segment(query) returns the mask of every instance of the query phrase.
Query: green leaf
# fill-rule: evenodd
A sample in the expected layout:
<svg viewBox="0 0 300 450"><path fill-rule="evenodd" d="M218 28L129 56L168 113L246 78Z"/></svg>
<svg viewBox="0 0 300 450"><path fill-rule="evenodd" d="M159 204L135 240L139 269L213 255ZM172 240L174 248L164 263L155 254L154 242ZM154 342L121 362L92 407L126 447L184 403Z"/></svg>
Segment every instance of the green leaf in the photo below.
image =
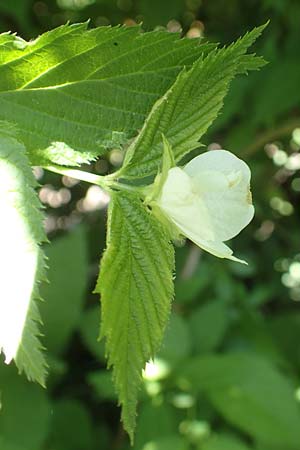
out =
<svg viewBox="0 0 300 450"><path fill-rule="evenodd" d="M190 319L190 328L192 336L192 340L195 351L199 353L212 351L217 348L223 339L229 324L229 315L228 306L222 301L216 300L207 303L196 309L194 309Z"/></svg>
<svg viewBox="0 0 300 450"><path fill-rule="evenodd" d="M168 21L175 18L179 19L181 15L185 9L185 3L181 0L174 0L161 2L160 0L151 0L151 2L148 0L140 0L138 5L140 13L142 16L146 27L155 27L158 25L167 25Z"/></svg>
<svg viewBox="0 0 300 450"><path fill-rule="evenodd" d="M287 312L282 312L278 315L267 320L265 325L272 338L274 339L274 344L278 350L282 351L281 352L289 363L295 365L298 372L300 369L300 347L294 344L300 340L300 316L299 311L285 311Z"/></svg>
<svg viewBox="0 0 300 450"><path fill-rule="evenodd" d="M217 116L223 105L223 100L234 76L247 70L256 69L265 63L253 55L245 55L246 51L261 33L265 26L261 26L248 33L244 37L228 47L213 51L196 61L190 70L183 69L175 82L164 96L155 103L140 133L128 148L123 167L118 174L126 178L145 177L157 172L161 158L163 144L161 136L163 133L172 146L176 160L179 161L186 154L199 146L199 140Z"/></svg>
<svg viewBox="0 0 300 450"><path fill-rule="evenodd" d="M15 22L18 23L18 28L25 30L32 33L32 20L33 18L31 12L31 0L12 0L9 2L0 2L0 10L2 17L8 17Z"/></svg>
<svg viewBox="0 0 300 450"><path fill-rule="evenodd" d="M180 316L172 312L170 319L163 341L161 348L159 352L159 357L166 360L168 364L169 363L175 364L187 357L191 351L191 344L192 344L190 332L187 322Z"/></svg>
<svg viewBox="0 0 300 450"><path fill-rule="evenodd" d="M146 402L141 405L139 412L137 425L136 440L134 448L138 450L145 448L147 443L158 440L176 433L178 427L174 410L169 404L165 402L158 405L153 404L153 402Z"/></svg>
<svg viewBox="0 0 300 450"><path fill-rule="evenodd" d="M99 307L95 305L83 312L79 326L79 329L82 341L87 348L96 359L105 362L105 357L104 342L97 340L99 335L99 328L100 314Z"/></svg>
<svg viewBox="0 0 300 450"><path fill-rule="evenodd" d="M40 318L36 301L39 297L39 283L44 277L44 256L39 245L46 240L43 228L43 220L37 195L34 189L36 183L27 159L24 146L22 145L10 135L11 130L7 129L8 135L0 130L0 206L1 210L0 233L0 246L1 250L0 265L2 276L0 287L0 348L5 354L7 363L14 359L20 372L24 371L30 380L35 380L44 386L46 371L46 365L38 337L40 333L38 325Z"/></svg>
<svg viewBox="0 0 300 450"><path fill-rule="evenodd" d="M42 296L45 301L40 305L41 315L44 326L44 337L43 341L46 347L52 354L61 355L68 344L72 334L79 323L82 312L87 287L88 271L86 236L85 231L82 227L78 227L75 231L69 233L63 237L56 240L45 249L48 260L48 270L47 275L49 283L43 285L41 291Z"/></svg>
<svg viewBox="0 0 300 450"><path fill-rule="evenodd" d="M189 67L201 54L206 53L214 47L210 44L199 45L199 40L180 39L178 34L158 31L142 34L140 27L102 27L86 31L86 24L64 25L44 34L34 41L27 42L14 35L6 34L0 35L0 117L18 126L20 138L25 144L33 163L40 164L47 160L59 164L73 165L88 161L101 154L107 149L125 144L141 127L152 106L171 85L180 71L185 66ZM70 149L65 159L66 145Z"/></svg>
<svg viewBox="0 0 300 450"><path fill-rule="evenodd" d="M122 405L122 418L124 425L132 440L136 421L135 417L138 391L142 376L142 370L149 359L153 357L161 342L170 311L171 300L173 296L173 285L174 251L167 235L161 226L135 195L126 195L118 193L113 196L109 211L107 249L102 260L100 276L95 291L101 293L102 315L101 335L106 338L106 348L108 356L108 365L113 367L113 377L119 396L119 400Z"/></svg>
<svg viewBox="0 0 300 450"><path fill-rule="evenodd" d="M201 448L204 450L250 450L250 447L249 447L243 442L235 437L233 437L229 435L224 434L220 434L220 435L213 436L206 441Z"/></svg>
<svg viewBox="0 0 300 450"><path fill-rule="evenodd" d="M284 446L284 448L296 450L299 446L300 438L300 410L295 398L294 391L287 378L277 371L275 367L259 357L249 354L235 353L221 356L209 356L195 359L186 365L180 374L190 382L193 389L205 391L216 409L231 423L259 441L271 445Z"/></svg>
<svg viewBox="0 0 300 450"><path fill-rule="evenodd" d="M151 207L155 207L155 201L161 194L162 189L168 175L168 171L175 166L174 155L171 147L164 135L162 135L163 145L163 152L160 172L157 175L155 179L153 184L149 186L149 191L146 197L145 202L147 205L151 205Z"/></svg>
<svg viewBox="0 0 300 450"><path fill-rule="evenodd" d="M300 101L299 83L300 73L300 66L298 57L294 54L293 57L282 57L270 65L267 69L262 80L260 80L260 84L254 87L256 94L254 98L254 108L255 114L251 114L251 123L261 126L271 126L278 118L287 116L283 116L299 105ZM289 75L288 83L286 81L287 72ZM282 87L279 90L278 86Z"/></svg>
<svg viewBox="0 0 300 450"><path fill-rule="evenodd" d="M43 448L48 434L51 411L51 407L46 395L46 391L39 386L33 383L29 383L24 377L19 376L13 366L4 366L1 361L0 368L0 397L1 401L0 426L0 446L1 450L39 450Z"/></svg>
<svg viewBox="0 0 300 450"><path fill-rule="evenodd" d="M256 442L256 444L254 450L286 450L286 446L278 445L280 446L275 445L277 446L272 445L270 446L265 444L267 443L262 443ZM294 449L297 450L299 449Z"/></svg>
<svg viewBox="0 0 300 450"><path fill-rule="evenodd" d="M83 404L77 400L65 398L54 403L52 411L51 422L51 429L49 439L51 443L50 449L61 450L81 450L94 449L93 440L93 424L89 412Z"/></svg>
<svg viewBox="0 0 300 450"><path fill-rule="evenodd" d="M177 262L177 267L183 264L185 265L178 270L177 269L178 275L175 282L175 297L177 303L185 303L187 304L206 296L205 290L210 283L211 266L204 260L201 260L201 264L195 264L199 261L200 249L195 246L191 248L187 247L183 247L176 252ZM187 274L185 269L190 267L189 261L192 261L194 269L193 273L190 273L190 269ZM187 256L183 258L186 249Z"/></svg>
<svg viewBox="0 0 300 450"><path fill-rule="evenodd" d="M189 445L186 440L179 436L173 435L175 434L170 434L170 435L162 437L157 439L151 440L151 442L149 442L149 447L148 445L143 448L147 450L147 448L158 450L189 450Z"/></svg>
<svg viewBox="0 0 300 450"><path fill-rule="evenodd" d="M89 373L87 377L88 383L93 389L99 399L103 401L105 400L112 401L116 401L117 397L111 377L111 374L106 370L102 370L98 371Z"/></svg>

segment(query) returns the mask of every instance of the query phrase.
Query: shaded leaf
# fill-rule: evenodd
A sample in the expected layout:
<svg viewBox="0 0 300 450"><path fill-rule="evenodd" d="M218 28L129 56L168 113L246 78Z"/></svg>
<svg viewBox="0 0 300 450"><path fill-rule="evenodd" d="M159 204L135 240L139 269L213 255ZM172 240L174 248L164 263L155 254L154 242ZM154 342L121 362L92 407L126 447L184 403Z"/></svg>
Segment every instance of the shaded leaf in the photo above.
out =
<svg viewBox="0 0 300 450"><path fill-rule="evenodd" d="M79 326L79 329L83 342L87 348L93 355L98 360L104 361L105 357L104 342L102 341L99 342L99 332L100 312L98 304L97 306L90 308L83 312Z"/></svg>
<svg viewBox="0 0 300 450"><path fill-rule="evenodd" d="M256 439L269 445L284 445L286 449L297 449L300 441L300 411L294 395L294 391L288 380L270 364L259 357L249 354L234 353L221 356L210 356L194 359L180 372L190 382L194 389L205 391L216 409L231 423Z"/></svg>
<svg viewBox="0 0 300 450"><path fill-rule="evenodd" d="M155 405L149 402L142 404L139 412L136 436L136 441L134 449L138 450L143 448L147 443L174 434L177 427L174 409L166 403ZM153 426L154 422L156 425L154 430Z"/></svg>
<svg viewBox="0 0 300 450"><path fill-rule="evenodd" d="M222 342L229 323L229 315L228 306L224 302L218 301L211 301L204 305L194 310L190 318L190 326L192 337L193 346L196 352L200 353L213 351Z"/></svg>
<svg viewBox="0 0 300 450"><path fill-rule="evenodd" d="M109 400L114 402L118 399L112 381L110 372L106 370L101 370L94 372L90 373L87 378L88 382L92 387L100 400Z"/></svg>
<svg viewBox="0 0 300 450"><path fill-rule="evenodd" d="M243 442L239 439L225 434L224 435L220 434L220 435L213 436L206 441L203 445L203 450L250 450L250 447Z"/></svg>
<svg viewBox="0 0 300 450"><path fill-rule="evenodd" d="M180 316L173 313L170 318L162 344L161 348L159 352L159 357L166 360L167 362L176 363L185 358L190 354L192 344L190 332L188 325L184 319Z"/></svg>
<svg viewBox="0 0 300 450"><path fill-rule="evenodd" d="M84 405L80 402L78 400L65 398L55 402L52 409L51 423L51 427L49 439L51 443L51 448L58 450L82 450L93 449L92 421L88 411Z"/></svg>
<svg viewBox="0 0 300 450"><path fill-rule="evenodd" d="M14 367L3 367L1 362L0 367L0 392L1 398L0 429L0 448L4 450L40 450L45 442L48 433L51 411L51 407L46 395L46 391L36 384L30 383L23 377L18 376Z"/></svg>
<svg viewBox="0 0 300 450"><path fill-rule="evenodd" d="M54 354L61 354L65 349L69 341L71 336L78 324L81 316L84 300L84 296L87 286L88 268L86 238L85 232L83 228L79 228L52 242L46 249L46 254L48 258L48 277L49 283L43 285L41 290L42 296L45 301L41 304L41 314L44 326L44 341L47 349Z"/></svg>

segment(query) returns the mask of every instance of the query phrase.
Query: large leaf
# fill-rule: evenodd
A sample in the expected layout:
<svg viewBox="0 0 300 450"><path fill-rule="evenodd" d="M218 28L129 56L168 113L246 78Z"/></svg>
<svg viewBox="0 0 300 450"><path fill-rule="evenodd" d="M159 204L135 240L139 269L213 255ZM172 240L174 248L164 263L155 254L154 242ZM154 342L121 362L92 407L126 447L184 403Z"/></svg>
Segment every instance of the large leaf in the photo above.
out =
<svg viewBox="0 0 300 450"><path fill-rule="evenodd" d="M0 368L0 445L1 450L39 450L43 448L49 431L49 425L52 409L46 394L46 390L34 383L30 383L23 377L19 376L14 366L5 366L1 361Z"/></svg>
<svg viewBox="0 0 300 450"><path fill-rule="evenodd" d="M175 365L187 357L191 352L192 342L189 328L186 321L179 315L172 313L170 319L168 326L166 330L160 351L158 356L169 363Z"/></svg>
<svg viewBox="0 0 300 450"><path fill-rule="evenodd" d="M92 421L89 412L84 404L75 399L71 399L67 398L61 398L53 404L51 419L51 426L50 435L48 439L51 443L48 448L59 450L86 450L95 449L93 441L93 434Z"/></svg>
<svg viewBox="0 0 300 450"><path fill-rule="evenodd" d="M95 306L89 308L82 313L79 328L80 333L83 343L96 360L104 362L105 360L105 348L104 341L99 342L97 339L99 335L99 329L100 313L98 305L93 305Z"/></svg>
<svg viewBox="0 0 300 450"><path fill-rule="evenodd" d="M94 392L98 398L102 401L116 401L117 397L115 389L112 381L111 374L107 370L103 369L99 371L91 372L87 377L88 384L93 388Z"/></svg>
<svg viewBox="0 0 300 450"><path fill-rule="evenodd" d="M190 328L192 336L192 340L194 348L197 353L207 353L215 350L222 341L229 325L229 315L228 306L224 301L214 300L194 309L190 319Z"/></svg>
<svg viewBox="0 0 300 450"><path fill-rule="evenodd" d="M12 0L8 2L0 2L0 8L1 16L6 18L6 27L7 25L7 17L8 17L18 24L18 28L24 30L29 33L32 32L33 26L33 18L31 12L31 8L32 4L31 0Z"/></svg>
<svg viewBox="0 0 300 450"><path fill-rule="evenodd" d="M199 40L179 39L179 35L160 31L142 34L139 27L102 27L87 31L86 24L63 26L44 34L34 41L27 42L14 35L6 34L0 35L0 118L18 125L21 140L25 143L33 162L38 163L46 159L62 164L70 165L83 162L103 153L107 147L114 147L124 143L136 134L155 101L170 87L183 66L189 66L202 54L212 48L210 44L199 46Z"/></svg>
<svg viewBox="0 0 300 450"><path fill-rule="evenodd" d="M122 421L132 440L135 424L135 415L138 391L141 380L142 370L145 364L155 353L160 345L169 315L171 301L173 294L173 281L172 281L174 262L173 248L162 227L141 202L138 198L133 195L127 196L119 192L113 196L109 212L107 249L102 260L100 276L95 292L101 292L102 314L102 323L101 334L106 337L106 346L109 366L113 365L113 375L122 408Z"/></svg>
<svg viewBox="0 0 300 450"><path fill-rule="evenodd" d="M25 153L25 148L11 136L0 131L0 207L1 211L0 232L0 271L1 275L0 292L0 348L5 354L7 363L14 359L20 371L25 371L29 379L35 380L44 385L46 366L40 343L38 338L39 334L38 324L40 320L36 300L39 296L38 284L44 276L44 256L39 246L45 239L39 201L36 192L34 191L35 181Z"/></svg>
<svg viewBox="0 0 300 450"><path fill-rule="evenodd" d="M167 22L172 19L179 18L182 13L184 12L185 4L182 0L165 0L162 2L159 0L151 0L151 2L148 0L139 0L138 8L144 23L146 27L150 27L154 28L158 25L167 25Z"/></svg>
<svg viewBox="0 0 300 450"><path fill-rule="evenodd" d="M45 249L48 260L48 269L47 276L49 283L45 283L42 287L41 291L44 301L41 305L41 315L44 326L44 340L47 350L56 355L61 355L68 344L72 334L80 321L87 287L88 271L87 251L86 234L84 229L81 227L61 238L57 239Z"/></svg>
<svg viewBox="0 0 300 450"><path fill-rule="evenodd" d="M282 57L268 67L258 86L254 86L256 93L254 100L255 102L254 106L255 114L251 114L251 123L261 126L272 126L276 120L293 109L299 107L300 101L299 83L300 75L300 69L299 58L295 55L292 57ZM286 82L287 72L289 75L288 82ZM281 88L277 89L279 85Z"/></svg>
<svg viewBox="0 0 300 450"><path fill-rule="evenodd" d="M229 88L229 84L236 74L259 68L264 63L263 59L244 54L262 32L264 25L245 35L244 37L228 47L213 51L196 61L190 70L184 69L168 91L153 107L140 133L128 149L123 169L122 168L119 175L127 178L144 177L157 172L163 151L162 134L164 134L172 146L176 159L180 160L185 154L199 146L199 140L217 116L223 105L223 100Z"/></svg>
<svg viewBox="0 0 300 450"><path fill-rule="evenodd" d="M205 450L250 450L250 449L246 444L235 437L229 435L223 434L219 434L221 435L217 435L213 436L206 441L204 443L202 449Z"/></svg>
<svg viewBox="0 0 300 450"><path fill-rule="evenodd" d="M287 449L298 449L300 440L300 411L295 398L294 391L288 380L271 365L257 356L237 353L220 356L209 356L195 359L186 365L181 374L188 379L194 389L205 391L216 409L230 422L266 445L283 446Z"/></svg>
<svg viewBox="0 0 300 450"><path fill-rule="evenodd" d="M147 444L155 440L175 434L177 430L177 425L175 412L173 408L166 402L157 405L153 404L155 402L145 402L140 406L137 425L136 440L134 450L144 449L147 445ZM156 427L152 427L154 423Z"/></svg>

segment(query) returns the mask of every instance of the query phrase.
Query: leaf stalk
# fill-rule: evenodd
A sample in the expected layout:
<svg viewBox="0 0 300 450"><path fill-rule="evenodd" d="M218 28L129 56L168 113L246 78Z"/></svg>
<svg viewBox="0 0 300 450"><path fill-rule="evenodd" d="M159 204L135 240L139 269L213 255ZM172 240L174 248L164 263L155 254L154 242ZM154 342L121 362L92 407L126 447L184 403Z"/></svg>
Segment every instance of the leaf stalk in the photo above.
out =
<svg viewBox="0 0 300 450"><path fill-rule="evenodd" d="M145 196L143 194L144 187L130 185L118 182L111 175L105 176L95 175L97 174L76 169L72 169L65 167L53 165L47 165L42 167L47 170L61 175L66 176L82 181L102 187L104 190L108 191L112 189L122 191L132 192L137 193L141 196Z"/></svg>

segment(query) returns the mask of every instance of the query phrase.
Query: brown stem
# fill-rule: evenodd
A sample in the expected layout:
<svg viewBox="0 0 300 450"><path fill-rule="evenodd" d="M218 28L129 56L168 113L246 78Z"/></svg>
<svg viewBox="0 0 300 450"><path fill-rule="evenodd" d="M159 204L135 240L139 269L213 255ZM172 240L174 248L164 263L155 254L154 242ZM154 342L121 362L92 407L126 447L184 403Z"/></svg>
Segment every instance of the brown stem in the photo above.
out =
<svg viewBox="0 0 300 450"><path fill-rule="evenodd" d="M246 147L243 152L243 157L247 157L251 156L263 147L268 143L291 134L295 128L300 128L300 118L294 118L289 120L280 126L273 128L267 130L259 135L255 141Z"/></svg>

